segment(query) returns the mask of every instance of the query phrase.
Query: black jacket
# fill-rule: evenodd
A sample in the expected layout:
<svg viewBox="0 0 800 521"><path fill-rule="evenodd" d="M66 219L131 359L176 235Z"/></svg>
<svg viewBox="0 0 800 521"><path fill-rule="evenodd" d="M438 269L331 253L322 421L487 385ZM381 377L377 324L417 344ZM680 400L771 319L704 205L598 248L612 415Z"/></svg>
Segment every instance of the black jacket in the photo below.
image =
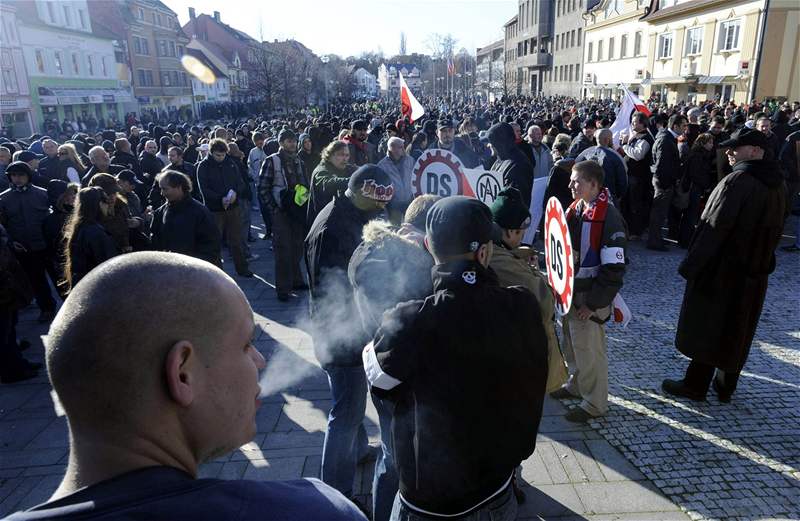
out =
<svg viewBox="0 0 800 521"><path fill-rule="evenodd" d="M154 155L143 151L139 157L142 179L148 190L152 185L156 175L161 172L164 166L160 159L159 159Z"/></svg>
<svg viewBox="0 0 800 521"><path fill-rule="evenodd" d="M466 168L475 168L480 165L480 159L468 144L458 137L454 137L453 145L448 150L456 156ZM432 142L428 149L444 149L437 140Z"/></svg>
<svg viewBox="0 0 800 521"><path fill-rule="evenodd" d="M167 169L180 172L186 174L192 182L192 189L191 196L202 203L202 196L199 190L198 186L197 171L196 166L192 163L184 160L178 167L172 164L168 165ZM153 183L147 198L148 204L154 208L158 208L166 202L161 194L159 184Z"/></svg>
<svg viewBox="0 0 800 521"><path fill-rule="evenodd" d="M361 242L363 226L370 220L370 215L356 208L348 197L335 198L318 214L305 240L305 251L311 295L310 308L313 330L315 354L323 366L327 364L350 366L358 366L361 362L361 349L365 343L366 336L358 325L359 318L347 277L348 266L353 253ZM349 324L344 329L341 324Z"/></svg>
<svg viewBox="0 0 800 521"><path fill-rule="evenodd" d="M114 155L111 158L111 163L121 165L135 173L137 177L141 178L142 171L141 170L141 166L136 156L128 152L116 151Z"/></svg>
<svg viewBox="0 0 800 521"><path fill-rule="evenodd" d="M244 182L239 169L230 156L226 156L222 162L218 162L210 155L197 165L197 172L198 188L202 196L204 204L211 212L220 212L225 211L222 202L223 197L227 196L229 190L233 190L237 195L237 199L229 208L237 206L239 198L243 196L245 189Z"/></svg>
<svg viewBox="0 0 800 521"><path fill-rule="evenodd" d="M70 244L71 276L71 283L72 287L94 268L103 262L117 255L117 249L113 239L103 226L98 223L93 223L80 226Z"/></svg>
<svg viewBox="0 0 800 521"><path fill-rule="evenodd" d="M81 182L84 187L89 185L89 183L94 175L98 173L107 173L113 176L115 176L127 167L121 165L113 164L109 164L108 168L101 171L94 164L89 168L84 175L81 180Z"/></svg>
<svg viewBox="0 0 800 521"><path fill-rule="evenodd" d="M677 181L683 177L683 169L678 148L676 139L668 129L662 129L656 136L652 149L652 157L653 163L651 167L655 183L659 188L666 189L674 187Z"/></svg>
<svg viewBox="0 0 800 521"><path fill-rule="evenodd" d="M496 152L497 158L490 170L502 173L505 187L514 187L520 191L526 208L530 206L531 193L533 182L533 167L515 143L514 129L507 123L497 123L489 131L489 140Z"/></svg>
<svg viewBox="0 0 800 521"><path fill-rule="evenodd" d="M574 159L560 159L555 163L550 172L547 183L543 200L543 207L546 207L548 200L552 197L556 197L559 201L565 211L573 201L572 193L569 187L571 171L572 167L575 163Z"/></svg>
<svg viewBox="0 0 800 521"><path fill-rule="evenodd" d="M374 356L364 355L368 376L377 368L401 383L393 387L384 385L370 376L373 393L393 402L392 435L401 496L416 507L435 513L452 515L470 509L499 490L509 479L517 465L533 453L542 412L548 365L547 340L542 321L530 319L541 315L535 296L522 287L501 288L493 272L474 262L463 261L435 266L432 270L434 293L423 301L418 300L401 304L384 315L381 327L374 337Z"/></svg>
<svg viewBox="0 0 800 521"><path fill-rule="evenodd" d="M576 158L582 152L588 148L596 144L594 138L590 139L581 131L573 140L567 154L571 158Z"/></svg>
<svg viewBox="0 0 800 521"><path fill-rule="evenodd" d="M164 204L155 211L151 225L152 241L153 248L157 250L179 253L205 260L215 265L219 265L221 245L221 236L210 211L201 203L189 196L178 202Z"/></svg>

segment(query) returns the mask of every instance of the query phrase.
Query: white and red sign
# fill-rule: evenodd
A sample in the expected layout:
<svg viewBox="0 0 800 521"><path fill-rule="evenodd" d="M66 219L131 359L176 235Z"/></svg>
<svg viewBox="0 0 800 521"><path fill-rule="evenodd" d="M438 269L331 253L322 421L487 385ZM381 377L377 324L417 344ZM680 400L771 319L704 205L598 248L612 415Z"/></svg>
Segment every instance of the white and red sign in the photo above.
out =
<svg viewBox="0 0 800 521"><path fill-rule="evenodd" d="M497 172L486 171L482 168L466 169L459 158L449 151L441 149L428 149L420 156L414 166L412 182L415 190L415 195L428 194L433 194L445 197L455 195L462 195L476 198L488 205L492 204L503 187L502 175Z"/></svg>
<svg viewBox="0 0 800 521"><path fill-rule="evenodd" d="M545 256L548 279L556 300L556 308L560 315L566 315L571 306L574 286L573 253L571 240L564 211L560 203L555 197L551 197L546 205L544 234Z"/></svg>

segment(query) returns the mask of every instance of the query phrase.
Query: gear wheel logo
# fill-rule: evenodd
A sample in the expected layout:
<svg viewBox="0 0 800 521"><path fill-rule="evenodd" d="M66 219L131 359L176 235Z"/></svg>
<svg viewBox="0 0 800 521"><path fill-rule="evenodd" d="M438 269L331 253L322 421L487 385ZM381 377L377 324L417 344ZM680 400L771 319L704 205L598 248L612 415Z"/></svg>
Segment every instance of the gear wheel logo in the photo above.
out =
<svg viewBox="0 0 800 521"><path fill-rule="evenodd" d="M572 300L574 276L573 263L573 251L568 227L566 221L566 217L560 203L554 196L548 200L545 218L545 255L548 279L556 300L556 306L559 313L564 316L570 309Z"/></svg>
<svg viewBox="0 0 800 521"><path fill-rule="evenodd" d="M424 194L434 194L444 197L454 195L464 195L465 173L460 160L449 151L441 149L428 149L420 156L414 166L412 181L416 196Z"/></svg>

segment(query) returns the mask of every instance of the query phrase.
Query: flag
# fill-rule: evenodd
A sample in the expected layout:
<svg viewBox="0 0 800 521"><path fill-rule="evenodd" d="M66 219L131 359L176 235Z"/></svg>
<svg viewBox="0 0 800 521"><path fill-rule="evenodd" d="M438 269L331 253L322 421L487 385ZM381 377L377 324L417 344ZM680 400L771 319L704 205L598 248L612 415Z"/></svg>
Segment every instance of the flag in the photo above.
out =
<svg viewBox="0 0 800 521"><path fill-rule="evenodd" d="M400 86L401 108L402 116L409 116L409 122L412 123L420 118L425 114L425 110L415 97L407 85L401 73L398 72Z"/></svg>
<svg viewBox="0 0 800 521"><path fill-rule="evenodd" d="M453 61L452 56L448 58L447 68L448 74L448 75L453 76L455 73L455 65Z"/></svg>
<svg viewBox="0 0 800 521"><path fill-rule="evenodd" d="M631 92L623 86L624 95L621 105L616 114L616 118L610 129L612 132L614 144L617 148L620 144L620 134L629 132L631 115L637 111L641 112L650 117L651 113L644 103L639 99L637 95Z"/></svg>
<svg viewBox="0 0 800 521"><path fill-rule="evenodd" d="M615 323L620 323L624 329L632 319L632 312L625 302L621 295L618 292L613 301L613 317Z"/></svg>

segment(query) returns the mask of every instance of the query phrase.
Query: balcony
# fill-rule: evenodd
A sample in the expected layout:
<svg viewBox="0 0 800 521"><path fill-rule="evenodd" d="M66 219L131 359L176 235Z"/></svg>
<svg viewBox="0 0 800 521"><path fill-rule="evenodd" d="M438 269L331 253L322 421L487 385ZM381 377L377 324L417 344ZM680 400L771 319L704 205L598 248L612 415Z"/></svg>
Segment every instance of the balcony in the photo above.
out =
<svg viewBox="0 0 800 521"><path fill-rule="evenodd" d="M540 52L538 53L534 53L518 58L517 62L517 66L526 67L550 67L552 63L552 55L549 53L544 53Z"/></svg>

